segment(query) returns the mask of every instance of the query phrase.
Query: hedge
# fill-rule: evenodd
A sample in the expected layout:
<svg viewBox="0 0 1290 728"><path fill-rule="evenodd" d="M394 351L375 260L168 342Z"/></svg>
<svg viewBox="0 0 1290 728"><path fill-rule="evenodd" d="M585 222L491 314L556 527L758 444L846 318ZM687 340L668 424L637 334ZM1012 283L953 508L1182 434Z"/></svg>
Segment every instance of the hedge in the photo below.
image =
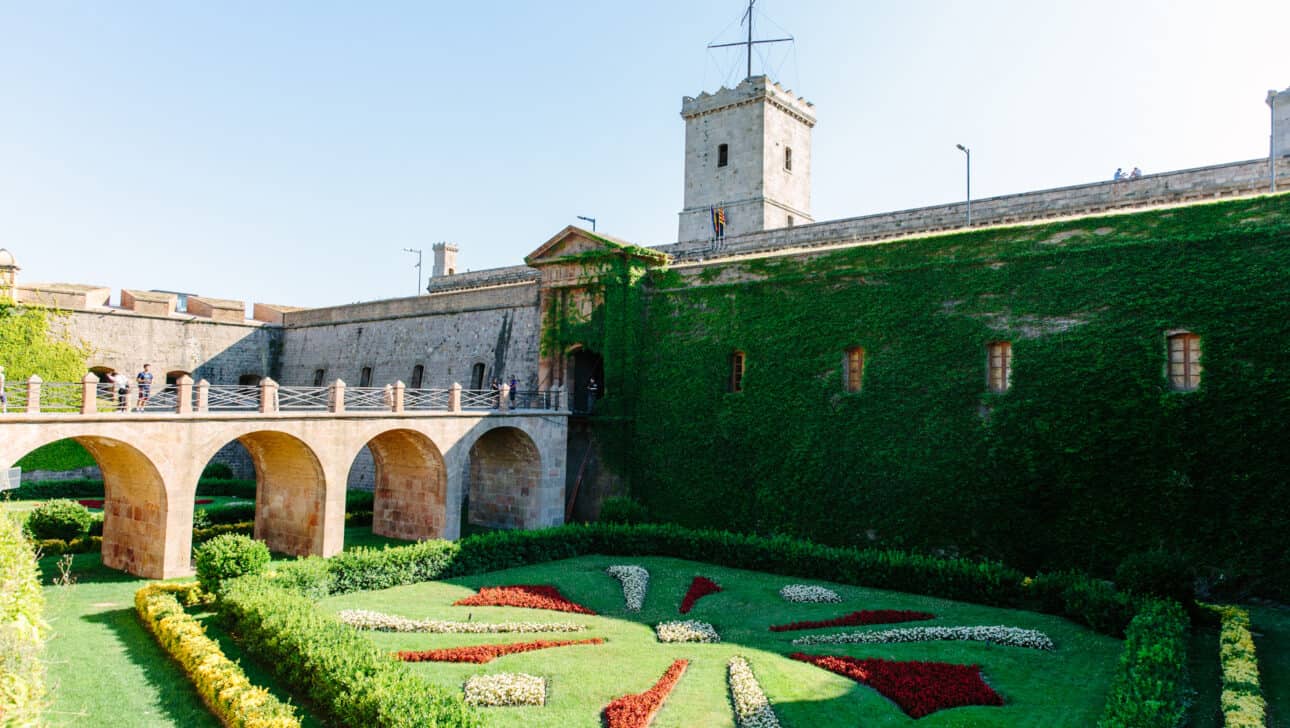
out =
<svg viewBox="0 0 1290 728"><path fill-rule="evenodd" d="M253 685L239 666L224 655L217 642L207 637L200 623L185 612L176 595L191 594L197 585L153 584L139 589L135 596L136 611L143 624L165 650L182 668L214 715L226 726L252 728L297 728L300 724L293 707L278 700L267 689Z"/></svg>
<svg viewBox="0 0 1290 728"><path fill-rule="evenodd" d="M56 498L103 498L106 492L103 479L69 479L67 480L52 480L30 481L21 484L19 488L9 491L11 498L15 500L40 500ZM253 500L255 496L255 481L249 480L203 478L198 482L197 496L227 496L242 497Z"/></svg>
<svg viewBox="0 0 1290 728"><path fill-rule="evenodd" d="M1182 725L1189 702L1186 665L1189 619L1179 603L1165 600L1147 600L1126 630L1125 644L1099 728L1176 728Z"/></svg>
<svg viewBox="0 0 1290 728"><path fill-rule="evenodd" d="M44 599L33 549L23 536L20 525L14 520L0 515L0 723L6 726L22 727L39 725L46 702L43 664L41 659L48 627L42 618Z"/></svg>
<svg viewBox="0 0 1290 728"><path fill-rule="evenodd" d="M1254 641L1250 629L1250 618L1247 610L1233 606L1212 606L1208 608L1221 617L1220 640L1220 658L1222 669L1222 687L1221 704L1225 728L1264 728L1266 724L1266 702L1262 694L1258 664Z"/></svg>

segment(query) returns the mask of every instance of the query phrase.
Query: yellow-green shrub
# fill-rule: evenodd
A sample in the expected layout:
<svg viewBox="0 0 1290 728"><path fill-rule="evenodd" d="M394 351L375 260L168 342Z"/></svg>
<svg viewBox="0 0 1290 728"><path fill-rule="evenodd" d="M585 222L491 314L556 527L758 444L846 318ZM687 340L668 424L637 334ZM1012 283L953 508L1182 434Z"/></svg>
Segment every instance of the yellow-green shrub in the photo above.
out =
<svg viewBox="0 0 1290 728"><path fill-rule="evenodd" d="M190 603L195 597L196 584L180 585L153 584L138 590L135 597L135 606L141 620L162 646L183 668L212 712L225 726L251 728L297 728L300 724L293 707L281 702L264 688L254 686L239 666L224 655L216 642L207 637L199 623L184 611L177 597L181 595Z"/></svg>
<svg viewBox="0 0 1290 728"><path fill-rule="evenodd" d="M1261 692L1258 663L1247 610L1232 606L1211 606L1212 610L1221 616L1220 645L1220 659L1222 667L1222 687L1221 703L1225 728L1264 728L1266 704Z"/></svg>
<svg viewBox="0 0 1290 728"><path fill-rule="evenodd" d="M0 723L7 727L20 728L39 725L41 712L45 705L44 669L40 659L47 627L42 618L44 602L34 552L23 536L20 524L0 513Z"/></svg>

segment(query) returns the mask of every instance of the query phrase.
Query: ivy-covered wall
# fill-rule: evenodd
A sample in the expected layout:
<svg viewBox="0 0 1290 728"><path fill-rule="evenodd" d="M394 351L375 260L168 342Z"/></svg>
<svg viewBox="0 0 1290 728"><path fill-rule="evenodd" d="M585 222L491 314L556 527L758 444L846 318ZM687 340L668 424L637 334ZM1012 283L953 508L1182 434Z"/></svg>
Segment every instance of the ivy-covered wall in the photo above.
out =
<svg viewBox="0 0 1290 728"><path fill-rule="evenodd" d="M51 325L58 317L66 317L67 313L31 304L16 305L11 299L0 295L0 366L4 367L8 387L19 386L34 373L46 381L79 381L86 372L86 359L90 352L89 347L82 342L73 342L55 332Z"/></svg>
<svg viewBox="0 0 1290 728"><path fill-rule="evenodd" d="M642 335L606 329L606 337L631 336L632 387L624 409L635 420L623 455L634 493L659 517L687 525L805 536L827 543L897 545L996 557L1025 569L1076 567L1108 574L1126 554L1163 546L1191 554L1198 563L1258 577L1263 592L1288 594L1286 537L1290 526L1290 195L853 247L807 260L766 258L683 278L674 271L653 276L642 316L613 321L613 326L640 326ZM1204 372L1198 392L1171 392L1166 377L1166 332L1179 328L1200 334ZM1012 386L1003 395L986 392L986 345L997 340L1012 341ZM866 350L862 391L843 393L843 350L856 345ZM728 393L730 353L747 354L742 393Z"/></svg>

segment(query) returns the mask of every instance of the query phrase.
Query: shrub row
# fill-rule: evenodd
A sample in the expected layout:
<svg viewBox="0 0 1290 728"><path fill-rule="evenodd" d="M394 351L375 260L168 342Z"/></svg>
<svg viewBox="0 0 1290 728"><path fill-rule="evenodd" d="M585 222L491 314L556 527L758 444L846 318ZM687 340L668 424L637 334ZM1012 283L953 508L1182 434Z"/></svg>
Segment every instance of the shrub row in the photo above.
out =
<svg viewBox="0 0 1290 728"><path fill-rule="evenodd" d="M40 500L56 498L84 498L103 497L105 493L104 481L100 479L71 479L67 480L49 480L24 482L19 488L9 491L10 497L16 500ZM253 500L255 496L255 480L204 478L199 481L197 492L198 496L210 496L214 495L244 497Z"/></svg>
<svg viewBox="0 0 1290 728"><path fill-rule="evenodd" d="M44 667L41 659L47 627L42 617L44 603L35 556L18 523L0 513L0 722L7 726L39 725L41 713L45 705Z"/></svg>
<svg viewBox="0 0 1290 728"><path fill-rule="evenodd" d="M1211 606L1211 610L1221 618L1220 639L1220 658L1222 669L1222 688L1221 703L1225 728L1263 728L1266 724L1266 702L1262 694L1258 664L1254 641L1250 629L1250 617L1247 610L1233 606Z"/></svg>
<svg viewBox="0 0 1290 728"><path fill-rule="evenodd" d="M207 637L200 623L185 612L175 594L189 592L197 585L152 584L139 589L134 597L138 617L166 651L184 670L211 711L224 725L251 728L294 728L300 725L293 707L283 703L269 693L267 689L253 685L239 666L224 655L217 642Z"/></svg>
<svg viewBox="0 0 1290 728"><path fill-rule="evenodd" d="M262 575L229 580L216 604L223 620L240 635L246 648L269 666L284 684L301 686L316 706L337 724L383 728L411 728L415 726L474 727L483 725L481 718L454 692L427 683L354 630L318 611L310 597L286 590Z"/></svg>
<svg viewBox="0 0 1290 728"><path fill-rule="evenodd" d="M1186 664L1187 660L1186 648L1189 620L1181 606L1174 601L1152 599L1143 603L1126 630L1125 644L1099 728L1175 728L1182 725L1188 704Z"/></svg>

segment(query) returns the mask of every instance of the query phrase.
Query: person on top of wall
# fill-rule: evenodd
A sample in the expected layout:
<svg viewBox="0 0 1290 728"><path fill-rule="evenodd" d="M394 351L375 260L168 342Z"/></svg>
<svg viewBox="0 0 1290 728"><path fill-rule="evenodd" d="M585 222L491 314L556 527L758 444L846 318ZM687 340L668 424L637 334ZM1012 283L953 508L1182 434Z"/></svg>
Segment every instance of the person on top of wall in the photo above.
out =
<svg viewBox="0 0 1290 728"><path fill-rule="evenodd" d="M1113 177L1113 181L1121 181L1125 179L1125 175L1122 168L1117 168L1115 172Z"/></svg>
<svg viewBox="0 0 1290 728"><path fill-rule="evenodd" d="M150 396L150 390L153 380L153 375L150 371L150 364L144 363L142 372L139 372L136 378L138 384L139 394L137 405L137 411L144 411Z"/></svg>
<svg viewBox="0 0 1290 728"><path fill-rule="evenodd" d="M1129 175L1129 179L1139 179L1143 174L1139 167L1135 166Z"/></svg>

